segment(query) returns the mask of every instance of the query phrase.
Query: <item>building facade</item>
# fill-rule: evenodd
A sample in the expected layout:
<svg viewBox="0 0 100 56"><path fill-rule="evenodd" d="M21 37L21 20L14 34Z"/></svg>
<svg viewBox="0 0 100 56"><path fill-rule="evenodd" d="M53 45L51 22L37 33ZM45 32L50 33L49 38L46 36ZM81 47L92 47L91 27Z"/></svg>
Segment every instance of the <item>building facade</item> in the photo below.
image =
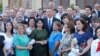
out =
<svg viewBox="0 0 100 56"><path fill-rule="evenodd" d="M26 9L30 9L30 8L38 10L36 9L40 8L44 7L43 8L47 7L47 6L50 1L54 2L55 6L56 9L59 5L65 6L63 7L66 8L70 6L71 4L81 6L79 7L83 8L88 5L91 5L93 7L94 4L96 3L100 3L100 0L2 0L3 6L3 10L7 7L11 8L15 7L19 7L17 8L21 7L25 7Z"/></svg>

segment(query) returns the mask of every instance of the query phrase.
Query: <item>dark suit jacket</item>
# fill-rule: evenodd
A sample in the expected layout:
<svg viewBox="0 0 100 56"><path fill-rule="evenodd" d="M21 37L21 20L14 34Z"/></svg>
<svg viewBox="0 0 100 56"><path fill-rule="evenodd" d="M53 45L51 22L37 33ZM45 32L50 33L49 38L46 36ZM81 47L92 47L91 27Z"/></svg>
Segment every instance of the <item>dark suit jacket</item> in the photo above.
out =
<svg viewBox="0 0 100 56"><path fill-rule="evenodd" d="M60 22L60 20L54 17L53 16L52 25L50 29L49 31L48 19L49 18L45 18L43 19L44 23L44 28L48 31L49 35L53 29L52 26L53 26L53 22L58 21Z"/></svg>
<svg viewBox="0 0 100 56"><path fill-rule="evenodd" d="M22 16L24 17L24 21L28 20L28 17L26 16Z"/></svg>
<svg viewBox="0 0 100 56"><path fill-rule="evenodd" d="M98 17L100 17L100 11L98 11ZM93 12L92 10L92 13L96 13L95 9Z"/></svg>
<svg viewBox="0 0 100 56"><path fill-rule="evenodd" d="M90 22L91 23L93 17L92 14L89 18L87 15L83 15L83 19L85 19L89 26Z"/></svg>
<svg viewBox="0 0 100 56"><path fill-rule="evenodd" d="M3 41L5 40L4 36L0 35L0 56L4 56L4 54L3 49L4 45Z"/></svg>

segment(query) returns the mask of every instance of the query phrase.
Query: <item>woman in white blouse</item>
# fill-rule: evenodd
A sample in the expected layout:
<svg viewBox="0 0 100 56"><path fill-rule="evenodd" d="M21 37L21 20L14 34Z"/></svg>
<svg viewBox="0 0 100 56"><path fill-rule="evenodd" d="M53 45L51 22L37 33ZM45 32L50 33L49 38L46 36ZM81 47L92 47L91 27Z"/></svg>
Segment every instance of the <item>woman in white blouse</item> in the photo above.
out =
<svg viewBox="0 0 100 56"><path fill-rule="evenodd" d="M7 22L4 27L5 29L4 38L5 36L4 45L4 52L5 56L8 56L12 54L13 52L12 48L13 46L13 26L11 22Z"/></svg>
<svg viewBox="0 0 100 56"><path fill-rule="evenodd" d="M95 30L95 32L98 38L92 42L91 49L91 56L100 56L100 27L96 27L98 28Z"/></svg>
<svg viewBox="0 0 100 56"><path fill-rule="evenodd" d="M28 29L27 27L26 31L29 36L31 33L35 28L35 18L31 17L28 19Z"/></svg>

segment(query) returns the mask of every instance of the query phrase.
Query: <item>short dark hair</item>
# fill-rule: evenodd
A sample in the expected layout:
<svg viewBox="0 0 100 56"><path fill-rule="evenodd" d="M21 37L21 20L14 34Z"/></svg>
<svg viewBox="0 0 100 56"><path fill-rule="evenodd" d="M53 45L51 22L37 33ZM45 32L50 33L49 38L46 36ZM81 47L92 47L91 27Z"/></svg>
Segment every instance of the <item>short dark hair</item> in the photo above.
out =
<svg viewBox="0 0 100 56"><path fill-rule="evenodd" d="M65 13L61 16L61 20L65 19L63 18L65 17L69 14Z"/></svg>
<svg viewBox="0 0 100 56"><path fill-rule="evenodd" d="M33 17L29 17L27 24L29 27L29 22L32 18L35 22L35 18Z"/></svg>
<svg viewBox="0 0 100 56"><path fill-rule="evenodd" d="M89 8L92 12L92 7L91 6L87 6L84 8Z"/></svg>

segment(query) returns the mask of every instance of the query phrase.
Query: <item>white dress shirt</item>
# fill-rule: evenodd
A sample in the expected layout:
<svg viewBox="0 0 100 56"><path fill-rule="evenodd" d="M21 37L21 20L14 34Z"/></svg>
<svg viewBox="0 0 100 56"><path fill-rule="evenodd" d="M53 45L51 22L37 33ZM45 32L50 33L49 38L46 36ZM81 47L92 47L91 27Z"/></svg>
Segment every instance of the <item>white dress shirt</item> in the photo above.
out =
<svg viewBox="0 0 100 56"><path fill-rule="evenodd" d="M50 26L49 24L50 28L52 25L53 17L49 18L48 19L48 25L50 20Z"/></svg>
<svg viewBox="0 0 100 56"><path fill-rule="evenodd" d="M58 19L61 20L61 15L62 17L63 13L62 14L58 13L54 16Z"/></svg>
<svg viewBox="0 0 100 56"><path fill-rule="evenodd" d="M94 39L91 45L91 56L100 56L100 51L96 52L97 46L98 48L98 43L100 40L98 39L95 40Z"/></svg>

